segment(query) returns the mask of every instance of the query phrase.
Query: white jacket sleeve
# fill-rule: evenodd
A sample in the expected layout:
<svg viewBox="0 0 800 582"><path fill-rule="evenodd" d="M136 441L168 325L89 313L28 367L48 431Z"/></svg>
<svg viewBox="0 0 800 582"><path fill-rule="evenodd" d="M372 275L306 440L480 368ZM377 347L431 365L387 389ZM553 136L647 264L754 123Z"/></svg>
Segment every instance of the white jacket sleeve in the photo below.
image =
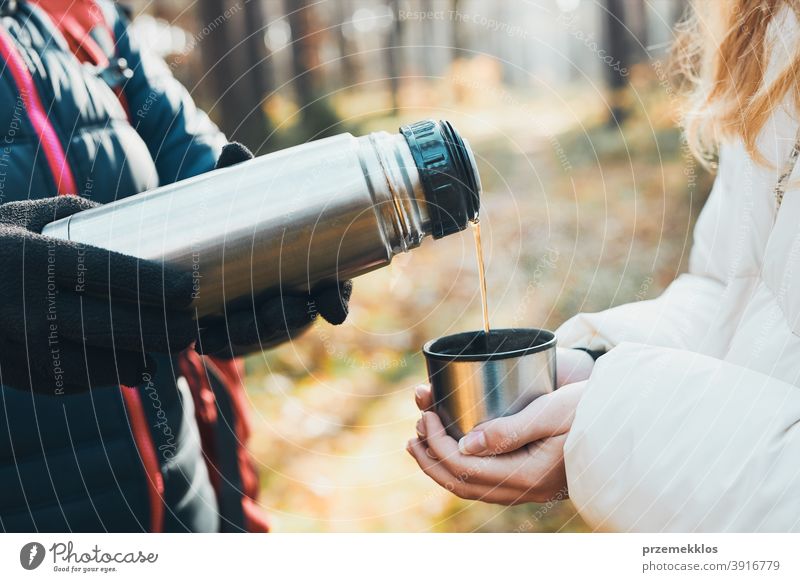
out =
<svg viewBox="0 0 800 582"><path fill-rule="evenodd" d="M594 350L607 351L624 341L688 349L693 349L700 345L720 307L730 258L722 235L731 217L726 215L733 211L723 201L726 195L722 180L719 176L696 224L688 274L680 275L657 299L626 304L597 313L580 313L567 321L555 332L562 347L586 347Z"/></svg>
<svg viewBox="0 0 800 582"><path fill-rule="evenodd" d="M800 531L800 392L792 385L748 369L693 352L624 342L599 360L580 403L564 450L570 496L584 519L592 528L619 531Z"/></svg>
<svg viewBox="0 0 800 582"><path fill-rule="evenodd" d="M717 312L725 285L709 277L688 273L680 276L656 299L626 304L596 313L581 313L569 319L556 332L559 344L563 347L585 347L593 350L608 351L624 341L687 349L692 349L701 343Z"/></svg>

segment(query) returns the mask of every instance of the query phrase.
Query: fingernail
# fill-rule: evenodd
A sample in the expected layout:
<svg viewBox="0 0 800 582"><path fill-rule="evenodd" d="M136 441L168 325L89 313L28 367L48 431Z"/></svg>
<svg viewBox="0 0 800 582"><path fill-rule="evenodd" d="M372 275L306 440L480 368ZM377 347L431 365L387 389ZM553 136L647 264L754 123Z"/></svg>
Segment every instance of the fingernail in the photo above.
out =
<svg viewBox="0 0 800 582"><path fill-rule="evenodd" d="M421 403L421 401L425 394L425 385L420 384L422 385L417 385L415 388L415 397L417 404Z"/></svg>
<svg viewBox="0 0 800 582"><path fill-rule="evenodd" d="M459 440L458 445L459 450L462 454L469 455L477 454L485 451L487 447L486 437L484 432L480 430L471 431Z"/></svg>
<svg viewBox="0 0 800 582"><path fill-rule="evenodd" d="M421 418L417 421L416 426L416 432L418 436L420 439L424 439L426 436L425 424L422 418Z"/></svg>

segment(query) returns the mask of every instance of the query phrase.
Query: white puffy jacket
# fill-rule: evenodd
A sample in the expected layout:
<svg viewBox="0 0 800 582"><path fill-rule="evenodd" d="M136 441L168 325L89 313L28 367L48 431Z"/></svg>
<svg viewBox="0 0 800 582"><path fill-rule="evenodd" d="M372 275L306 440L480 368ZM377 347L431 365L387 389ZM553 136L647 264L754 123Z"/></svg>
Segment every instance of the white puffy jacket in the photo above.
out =
<svg viewBox="0 0 800 582"><path fill-rule="evenodd" d="M609 350L595 365L564 450L570 495L586 522L595 529L623 531L800 531L800 163L793 173L781 207L777 212L773 190L799 131L796 118L780 107L760 135L759 148L773 167L758 165L738 142L721 147L719 170L712 192L696 226L688 274L680 276L658 299L625 305L595 314L579 314L558 329L559 344ZM783 48L793 53L794 45Z"/></svg>

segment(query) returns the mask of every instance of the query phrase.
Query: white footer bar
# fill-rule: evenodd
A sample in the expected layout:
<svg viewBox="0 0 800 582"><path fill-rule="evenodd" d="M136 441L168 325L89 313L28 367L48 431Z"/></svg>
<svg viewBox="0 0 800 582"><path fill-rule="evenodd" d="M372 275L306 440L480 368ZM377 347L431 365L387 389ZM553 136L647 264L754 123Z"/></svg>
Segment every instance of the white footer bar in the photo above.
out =
<svg viewBox="0 0 800 582"><path fill-rule="evenodd" d="M785 534L270 534L266 535L134 534L0 534L0 580L96 579L111 580L177 580L184 582L215 580L233 582L238 579L281 580L336 580L359 581L407 580L451 582L465 580L497 581L610 580L800 580L800 536Z"/></svg>

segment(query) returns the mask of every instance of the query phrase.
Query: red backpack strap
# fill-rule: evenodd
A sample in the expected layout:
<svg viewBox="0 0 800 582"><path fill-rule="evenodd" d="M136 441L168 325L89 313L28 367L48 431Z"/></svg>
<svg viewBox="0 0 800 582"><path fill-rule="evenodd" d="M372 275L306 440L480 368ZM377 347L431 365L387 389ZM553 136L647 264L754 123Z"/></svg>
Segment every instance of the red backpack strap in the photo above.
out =
<svg viewBox="0 0 800 582"><path fill-rule="evenodd" d="M242 379L244 372L241 360L209 357L205 356L206 366L220 380L221 388L227 397L233 422L233 430L237 470L240 478L240 495L245 529L250 532L265 533L270 530L269 522L262 508L257 502L259 491L259 477L255 462L247 447L251 432L250 409Z"/></svg>
<svg viewBox="0 0 800 582"><path fill-rule="evenodd" d="M181 375L185 377L193 398L202 447L209 475L217 497L222 518L221 528L225 532L230 525L236 531L243 529L250 532L263 533L269 531L269 524L263 509L257 502L259 489L258 476L254 461L246 447L250 432L248 404L241 378L243 372L240 361L201 356L193 350L186 350L178 356L178 364Z"/></svg>
<svg viewBox="0 0 800 582"><path fill-rule="evenodd" d="M44 155L51 172L59 195L76 194L77 190L74 176L68 162L64 148L49 119L40 96L34 79L29 69L23 60L15 41L4 27L0 26L0 53L6 69L10 74L15 83L26 112L39 140Z"/></svg>
<svg viewBox="0 0 800 582"><path fill-rule="evenodd" d="M116 41L113 29L104 11L95 0L31 0L32 3L40 7L51 19L66 41L71 51L80 62L90 64L97 68L97 73L114 91L130 120L128 105L122 90L122 84L133 75L124 59L118 58L116 52Z"/></svg>
<svg viewBox="0 0 800 582"><path fill-rule="evenodd" d="M124 404L130 423L131 433L140 457L146 475L150 515L150 531L154 533L162 532L164 523L164 503L165 485L158 458L140 394L135 387L127 386L120 386L121 392Z"/></svg>
<svg viewBox="0 0 800 582"><path fill-rule="evenodd" d="M31 0L32 3L40 7L45 11L65 37L72 52L82 62L87 62L99 66L104 66L108 64L109 56L90 35L97 28L105 28L107 35L110 30L101 9L94 0Z"/></svg>

